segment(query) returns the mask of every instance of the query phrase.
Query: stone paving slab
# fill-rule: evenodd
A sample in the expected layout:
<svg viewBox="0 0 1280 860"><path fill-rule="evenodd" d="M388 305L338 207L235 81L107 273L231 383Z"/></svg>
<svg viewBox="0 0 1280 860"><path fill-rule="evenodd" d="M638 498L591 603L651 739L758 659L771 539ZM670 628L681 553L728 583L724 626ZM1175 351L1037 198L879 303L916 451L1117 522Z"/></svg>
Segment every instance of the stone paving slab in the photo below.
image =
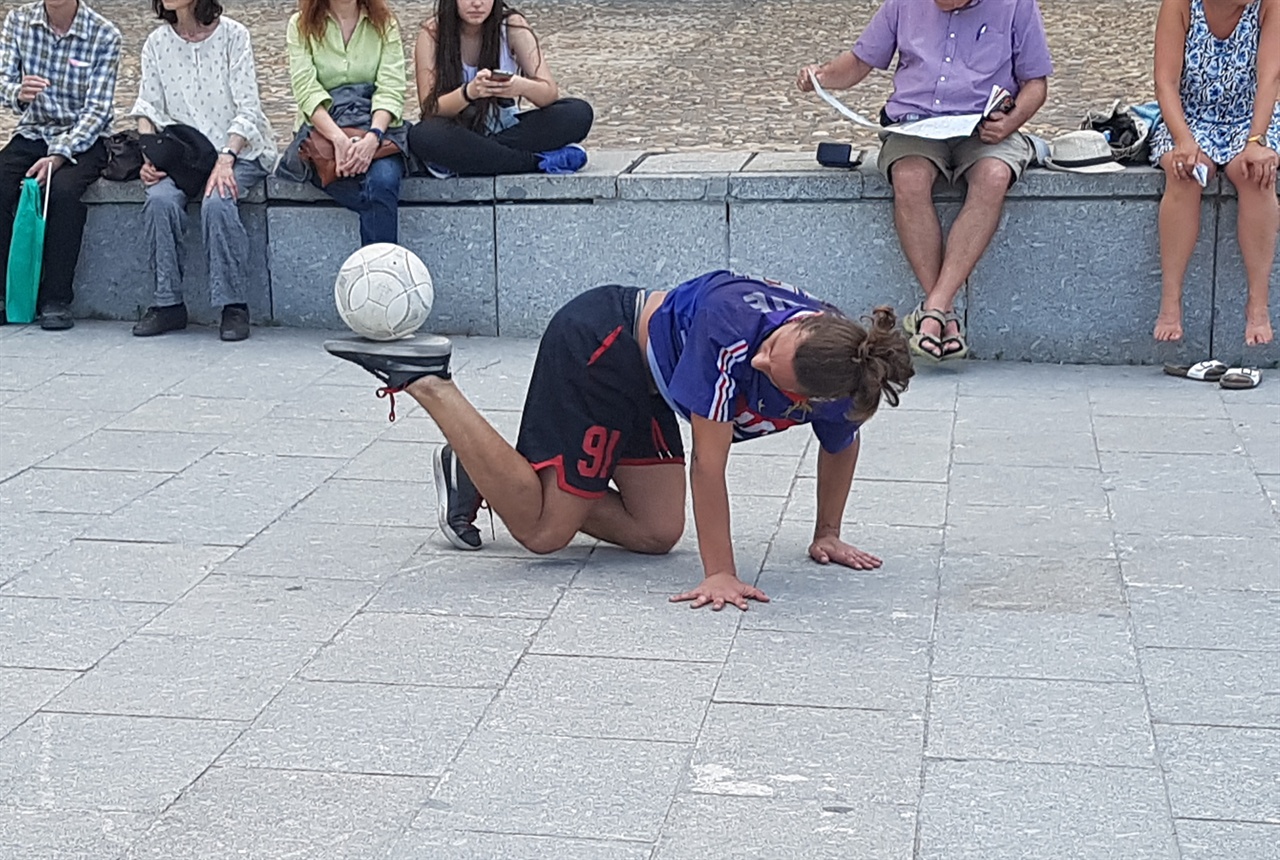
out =
<svg viewBox="0 0 1280 860"><path fill-rule="evenodd" d="M1031 857L1109 858L1132 858L1136 860L1165 860L1177 853L1172 824L1159 771L1151 769L966 761L928 762L921 804L918 859L927 860L1008 860Z"/></svg>
<svg viewBox="0 0 1280 860"><path fill-rule="evenodd" d="M183 718L194 720L250 720L269 702L315 651L313 644L303 641L275 642L141 634L130 638L72 684L49 705L49 709L69 712Z"/></svg>
<svg viewBox="0 0 1280 860"><path fill-rule="evenodd" d="M78 540L55 552L0 589L0 593L8 596L99 599L132 602L170 602L176 600L205 577L220 562L232 554L229 548L196 545L95 541Z"/></svg>
<svg viewBox="0 0 1280 860"><path fill-rule="evenodd" d="M0 597L0 666L60 669L88 669L166 607L164 603L146 602L142 603L60 598Z"/></svg>
<svg viewBox="0 0 1280 860"><path fill-rule="evenodd" d="M509 833L643 841L653 842L689 754L689 745L613 738L569 737L482 731L472 736L429 805L413 823L416 828L466 829L481 827Z"/></svg>
<svg viewBox="0 0 1280 860"><path fill-rule="evenodd" d="M923 742L923 722L916 717L870 710L781 707L776 708L734 703L716 703L708 710L685 789L695 795L774 798L834 805L858 804L867 801L908 805L914 802L919 784L918 754Z"/></svg>
<svg viewBox="0 0 1280 860"><path fill-rule="evenodd" d="M856 803L822 803L736 797L681 795L674 804L667 829L654 856L659 860L694 860L711 856L748 860L881 860L906 860L913 856L914 808L874 802L861 797Z"/></svg>
<svg viewBox="0 0 1280 860"><path fill-rule="evenodd" d="M648 860L653 852L648 844L596 839L581 839L457 830L423 830L413 829L404 834L389 856L391 860L488 860L499 857L509 860L540 860L553 856L559 860Z"/></svg>
<svg viewBox="0 0 1280 860"><path fill-rule="evenodd" d="M295 770L411 776L441 776L493 698L491 690L415 687L353 682L292 681L261 713L252 726L219 761L222 765Z"/></svg>
<svg viewBox="0 0 1280 860"><path fill-rule="evenodd" d="M902 402L869 424L842 533L885 561L876 572L817 567L806 559L815 511L817 448L801 430L741 447L730 460L737 567L774 599L746 613L691 611L666 599L696 583L700 568L692 522L670 556L636 556L583 537L555 556L527 554L497 520L482 553L457 553L437 533L429 471L439 429L404 397L392 425L371 381L320 351L321 332L262 329L232 350L210 336L133 341L125 325L85 322L65 336L0 326L0 775L0 856L36 860L210 856L380 858L896 858L1273 859L1280 817L1276 651L1280 649L1280 387L1271 379L1244 396L1165 377L1154 369L981 363L921 370ZM515 435L534 342L460 338L457 380L508 438ZM91 366L109 396L97 397L69 366Z"/></svg>
<svg viewBox="0 0 1280 860"><path fill-rule="evenodd" d="M46 712L37 715L6 737L0 748L0 805L68 810L79 809L160 813L188 786L195 781L240 732L243 726L228 722Z"/></svg>
<svg viewBox="0 0 1280 860"><path fill-rule="evenodd" d="M174 857L221 856L286 857L300 853L329 860L354 860L385 855L417 807L428 797L435 781L410 778L259 769L213 768L174 804L126 854L127 860L166 860Z"/></svg>
<svg viewBox="0 0 1280 860"><path fill-rule="evenodd" d="M718 675L715 666L664 661L578 656L529 655L516 670L484 719L484 728L517 733L692 743L699 735Z"/></svg>
<svg viewBox="0 0 1280 860"><path fill-rule="evenodd" d="M1257 860L1277 860L1280 856L1280 825L1178 819L1176 823L1179 844L1184 860L1208 860L1219 857L1248 857Z"/></svg>
<svg viewBox="0 0 1280 860"><path fill-rule="evenodd" d="M1170 801L1174 814L1180 817L1258 822L1280 824L1280 800L1275 791L1277 775L1280 771L1280 731L1192 725L1188 726L1156 726L1156 739L1162 750L1163 765L1168 782Z"/></svg>
<svg viewBox="0 0 1280 860"><path fill-rule="evenodd" d="M1223 726L1280 728L1280 662L1267 652L1241 652L1220 650L1149 648L1141 650L1140 655L1153 721L1164 723L1184 723Z"/></svg>
<svg viewBox="0 0 1280 860"><path fill-rule="evenodd" d="M39 669L2 668L0 672L0 738L20 725L80 675L72 671Z"/></svg>
<svg viewBox="0 0 1280 860"><path fill-rule="evenodd" d="M117 857L144 833L151 820L151 816L132 813L77 810L72 814L59 810L54 811L0 806L0 853L11 860L44 860L53 856L70 860L98 860L105 857Z"/></svg>
<svg viewBox="0 0 1280 860"><path fill-rule="evenodd" d="M1154 751L1143 691L1140 685L1033 679L995 678L936 678L932 687L930 735L925 753L937 758L967 760L975 759L1147 767L1154 766Z"/></svg>
<svg viewBox="0 0 1280 860"><path fill-rule="evenodd" d="M521 619L455 618L366 612L349 623L302 674L312 680L377 682L381 683L496 688L504 684L535 631L537 623Z"/></svg>

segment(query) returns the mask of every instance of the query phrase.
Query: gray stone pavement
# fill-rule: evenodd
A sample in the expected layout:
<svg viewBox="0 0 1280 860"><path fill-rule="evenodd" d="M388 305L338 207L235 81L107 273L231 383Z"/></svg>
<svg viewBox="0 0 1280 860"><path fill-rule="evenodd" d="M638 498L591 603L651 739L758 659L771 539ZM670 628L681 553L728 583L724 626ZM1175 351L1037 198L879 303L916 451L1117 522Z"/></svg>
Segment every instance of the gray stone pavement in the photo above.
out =
<svg viewBox="0 0 1280 860"><path fill-rule="evenodd" d="M138 342L123 323L83 323L67 335L0 327L0 856L9 860L224 858L679 860L686 858L1277 860L1280 843L1280 377L1249 393L1167 378L1154 369L975 363L928 372L868 426L846 536L886 559L874 574L817 567L804 558L813 507L815 447L803 430L744 446L730 460L740 570L774 598L747 613L692 611L665 601L699 577L693 538L667 558L636 557L584 539L550 558L528 556L502 531L482 553L456 553L434 532L428 462L439 432L403 397L393 425L369 378L320 351L321 332L261 329L244 345L221 344L210 329ZM459 342L460 384L505 433L513 433L534 343L478 339Z"/></svg>

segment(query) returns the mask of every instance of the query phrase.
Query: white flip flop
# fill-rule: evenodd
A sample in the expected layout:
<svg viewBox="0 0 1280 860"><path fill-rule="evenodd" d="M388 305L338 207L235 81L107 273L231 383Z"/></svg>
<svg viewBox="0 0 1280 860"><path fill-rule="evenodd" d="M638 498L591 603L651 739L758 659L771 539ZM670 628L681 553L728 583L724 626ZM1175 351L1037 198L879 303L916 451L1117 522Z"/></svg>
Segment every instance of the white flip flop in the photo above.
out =
<svg viewBox="0 0 1280 860"><path fill-rule="evenodd" d="M1181 365L1165 364L1162 371L1168 375L1201 381L1218 382L1228 370L1228 366L1224 362L1214 359L1199 362L1189 366Z"/></svg>
<svg viewBox="0 0 1280 860"><path fill-rule="evenodd" d="M1228 369L1218 382L1223 389L1241 390L1252 389L1260 384L1262 376L1260 369L1248 367L1236 367Z"/></svg>

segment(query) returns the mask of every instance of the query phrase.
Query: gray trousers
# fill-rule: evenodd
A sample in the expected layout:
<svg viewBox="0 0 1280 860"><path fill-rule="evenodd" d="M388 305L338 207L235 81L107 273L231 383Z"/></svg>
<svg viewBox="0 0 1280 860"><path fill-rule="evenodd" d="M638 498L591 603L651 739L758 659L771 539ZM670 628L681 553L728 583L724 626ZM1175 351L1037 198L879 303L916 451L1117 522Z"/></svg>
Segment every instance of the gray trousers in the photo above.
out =
<svg viewBox="0 0 1280 860"><path fill-rule="evenodd" d="M160 307L183 303L182 282L185 264L185 236L188 224L186 195L171 179L166 178L147 188L143 212L146 240L152 252L155 278L154 305ZM249 254L249 239L239 215L237 200L215 194L203 198L201 205L202 238L207 258L211 305L215 307L246 302L247 274L245 267ZM240 197L265 178L266 172L257 161L238 161L234 170Z"/></svg>

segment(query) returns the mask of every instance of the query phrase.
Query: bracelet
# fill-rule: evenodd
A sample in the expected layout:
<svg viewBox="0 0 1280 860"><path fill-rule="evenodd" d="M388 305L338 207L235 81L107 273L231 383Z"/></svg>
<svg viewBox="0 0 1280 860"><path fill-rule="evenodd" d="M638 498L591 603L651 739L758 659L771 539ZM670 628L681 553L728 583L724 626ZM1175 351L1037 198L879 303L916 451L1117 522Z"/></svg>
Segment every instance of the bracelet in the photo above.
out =
<svg viewBox="0 0 1280 860"><path fill-rule="evenodd" d="M466 81L460 88L463 97L467 104L474 104L475 100L469 95L468 88L470 81Z"/></svg>

